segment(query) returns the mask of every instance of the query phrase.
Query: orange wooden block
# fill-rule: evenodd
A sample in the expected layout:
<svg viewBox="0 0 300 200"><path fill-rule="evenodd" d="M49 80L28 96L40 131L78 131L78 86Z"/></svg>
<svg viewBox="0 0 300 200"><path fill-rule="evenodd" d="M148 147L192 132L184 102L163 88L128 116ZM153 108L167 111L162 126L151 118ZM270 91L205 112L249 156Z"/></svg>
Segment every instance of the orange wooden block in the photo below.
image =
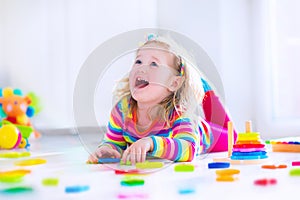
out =
<svg viewBox="0 0 300 200"><path fill-rule="evenodd" d="M238 179L232 176L218 176L216 179L216 181L223 182L232 182Z"/></svg>
<svg viewBox="0 0 300 200"><path fill-rule="evenodd" d="M263 143L259 140L246 140L242 141L240 140L235 143L237 144L261 144Z"/></svg>
<svg viewBox="0 0 300 200"><path fill-rule="evenodd" d="M298 144L272 144L272 151L275 152L300 152L300 145Z"/></svg>
<svg viewBox="0 0 300 200"><path fill-rule="evenodd" d="M236 169L222 169L220 170L216 170L216 174L220 176L226 176L238 174L240 173L240 170Z"/></svg>
<svg viewBox="0 0 300 200"><path fill-rule="evenodd" d="M277 165L279 166L273 165L262 165L261 167L265 169L278 169L287 168L287 165L281 164L283 165Z"/></svg>

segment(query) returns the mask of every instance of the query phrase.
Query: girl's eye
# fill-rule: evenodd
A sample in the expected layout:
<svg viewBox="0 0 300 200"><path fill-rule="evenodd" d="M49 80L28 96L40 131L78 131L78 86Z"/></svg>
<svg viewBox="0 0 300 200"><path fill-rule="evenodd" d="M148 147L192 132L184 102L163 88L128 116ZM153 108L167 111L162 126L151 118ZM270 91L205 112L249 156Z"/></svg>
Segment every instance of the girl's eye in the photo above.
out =
<svg viewBox="0 0 300 200"><path fill-rule="evenodd" d="M141 64L143 63L139 60L137 60L136 59L135 64Z"/></svg>
<svg viewBox="0 0 300 200"><path fill-rule="evenodd" d="M154 66L157 67L159 65L155 62L151 62L150 66Z"/></svg>

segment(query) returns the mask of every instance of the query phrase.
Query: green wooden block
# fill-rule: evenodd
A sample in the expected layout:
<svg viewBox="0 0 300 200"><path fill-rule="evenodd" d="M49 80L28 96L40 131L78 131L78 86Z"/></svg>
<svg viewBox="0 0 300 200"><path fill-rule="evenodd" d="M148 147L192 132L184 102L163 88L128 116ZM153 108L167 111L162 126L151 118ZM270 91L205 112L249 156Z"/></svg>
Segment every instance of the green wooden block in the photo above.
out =
<svg viewBox="0 0 300 200"><path fill-rule="evenodd" d="M45 186L57 186L59 182L60 181L56 178L46 178L42 180L42 184Z"/></svg>
<svg viewBox="0 0 300 200"><path fill-rule="evenodd" d="M122 180L120 184L123 186L139 186L144 185L144 180L142 179L130 179L126 180Z"/></svg>
<svg viewBox="0 0 300 200"><path fill-rule="evenodd" d="M291 169L289 173L291 177L292 176L300 176L300 168L293 168L295 169Z"/></svg>
<svg viewBox="0 0 300 200"><path fill-rule="evenodd" d="M175 172L193 172L195 167L193 166L195 165L189 164L176 164L174 168Z"/></svg>

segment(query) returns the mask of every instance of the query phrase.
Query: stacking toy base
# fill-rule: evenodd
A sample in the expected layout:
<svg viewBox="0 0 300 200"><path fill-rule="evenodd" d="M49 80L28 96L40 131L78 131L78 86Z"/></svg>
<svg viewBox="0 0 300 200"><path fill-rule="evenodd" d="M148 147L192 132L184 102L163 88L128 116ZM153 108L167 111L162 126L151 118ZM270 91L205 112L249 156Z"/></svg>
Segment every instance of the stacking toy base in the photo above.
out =
<svg viewBox="0 0 300 200"><path fill-rule="evenodd" d="M245 160L233 160L229 158L214 158L213 161L216 162L230 162L230 164L237 165L242 165L257 164L265 163L265 162L269 161L269 158L261 159Z"/></svg>

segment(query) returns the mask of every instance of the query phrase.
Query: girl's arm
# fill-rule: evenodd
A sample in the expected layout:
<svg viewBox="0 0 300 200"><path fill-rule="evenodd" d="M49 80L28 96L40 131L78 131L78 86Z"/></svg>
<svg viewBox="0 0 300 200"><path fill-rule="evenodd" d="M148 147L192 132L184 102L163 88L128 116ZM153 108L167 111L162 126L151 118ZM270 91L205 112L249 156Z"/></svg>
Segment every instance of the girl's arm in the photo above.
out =
<svg viewBox="0 0 300 200"><path fill-rule="evenodd" d="M195 127L189 118L178 118L174 123L173 128L173 134L171 138L169 138L158 136L151 136L153 143L153 150L151 153L152 156L171 160L176 161L192 161L200 144L199 137L195 132ZM206 128L207 129L199 129L199 131L210 131ZM205 133L200 133L203 134Z"/></svg>
<svg viewBox="0 0 300 200"><path fill-rule="evenodd" d="M107 146L108 146L118 151L120 154L126 149L127 145L127 144L123 136L123 132L122 127L123 125L122 114L119 107L119 104L117 104L113 109L111 112L110 119L109 119L107 131L104 137L104 138L103 142L99 145L99 147L104 145Z"/></svg>

